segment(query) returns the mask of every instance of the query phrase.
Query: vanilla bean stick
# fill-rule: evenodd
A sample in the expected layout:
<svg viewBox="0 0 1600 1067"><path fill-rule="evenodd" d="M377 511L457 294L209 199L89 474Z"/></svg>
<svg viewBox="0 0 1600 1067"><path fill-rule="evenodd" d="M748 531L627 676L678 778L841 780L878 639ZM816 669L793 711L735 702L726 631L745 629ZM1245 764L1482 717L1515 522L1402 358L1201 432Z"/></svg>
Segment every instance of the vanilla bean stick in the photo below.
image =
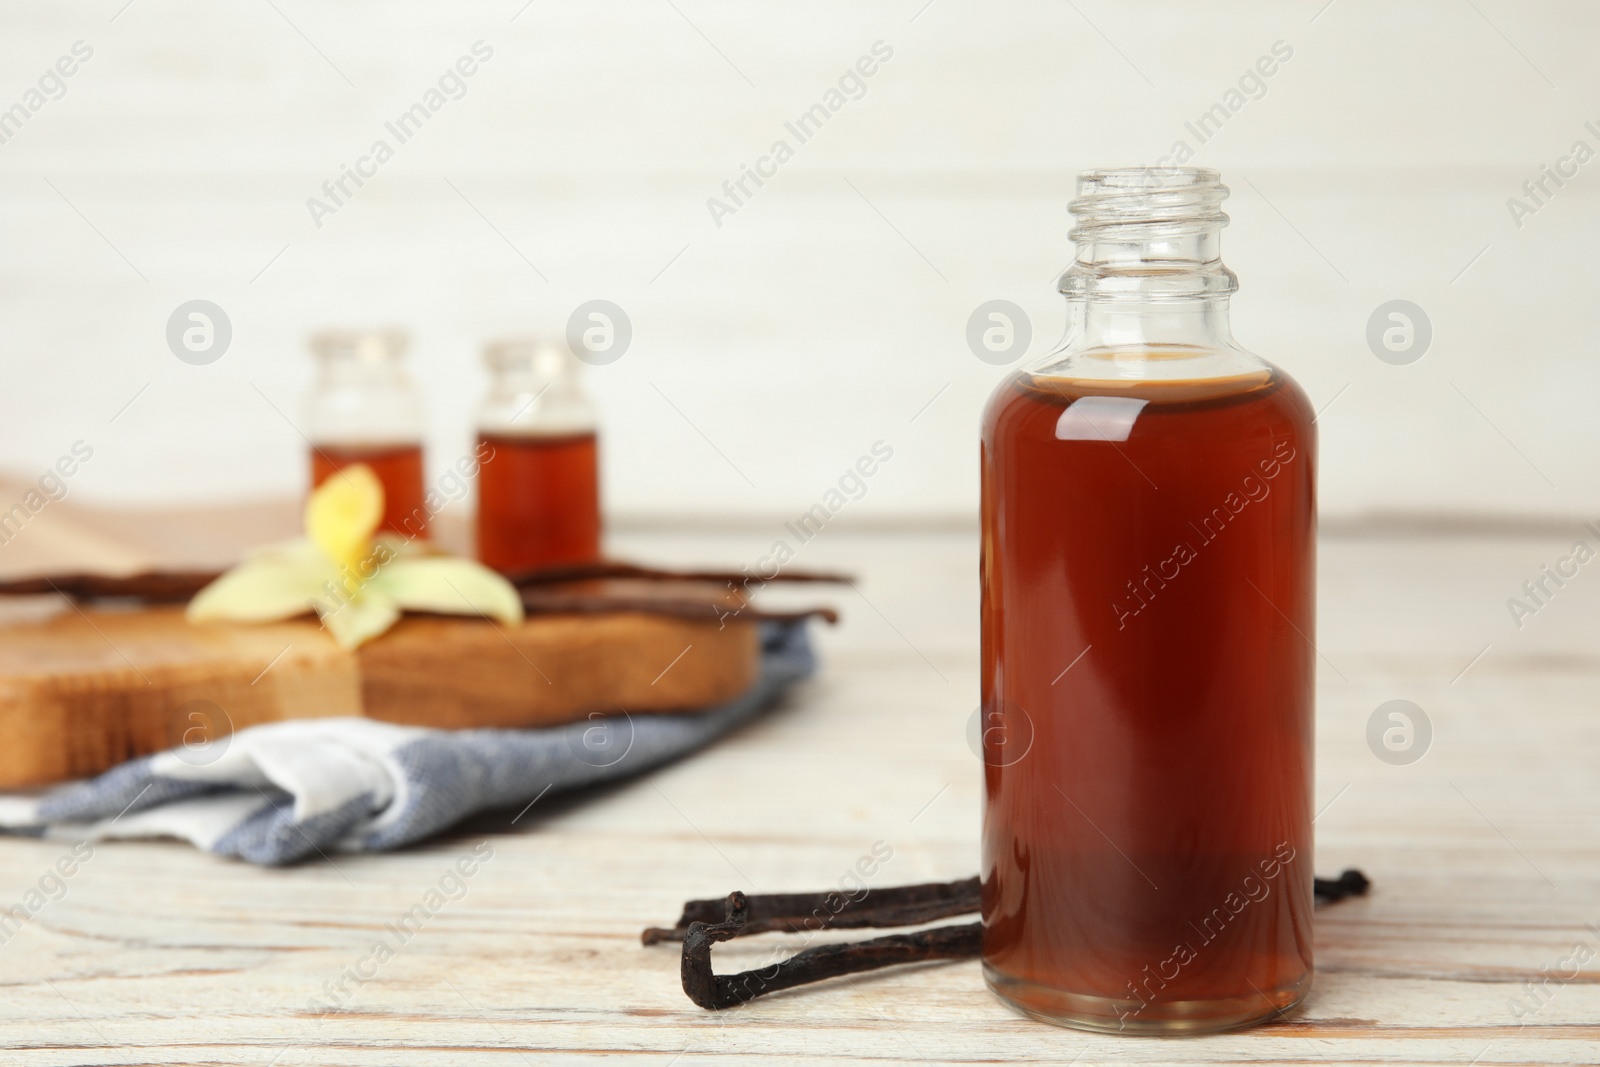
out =
<svg viewBox="0 0 1600 1067"><path fill-rule="evenodd" d="M866 892L857 900L838 890L819 893L745 895L746 919L732 936L743 936L770 931L797 932L827 928L847 928L911 926L980 910L980 881L975 876L958 881L883 888ZM689 900L674 928L651 927L642 932L643 945L682 940L693 922L712 923L723 921L727 898Z"/></svg>
<svg viewBox="0 0 1600 1067"><path fill-rule="evenodd" d="M770 611L746 605L735 610L715 599L708 598L639 596L601 592L584 593L535 587L519 589L525 610L529 615L634 612L713 621L730 620L794 620L816 616L835 624L839 618L834 608L818 607L788 611Z"/></svg>
<svg viewBox="0 0 1600 1067"><path fill-rule="evenodd" d="M1370 880L1358 869L1345 869L1337 879L1314 878L1314 893L1318 903L1333 903L1351 896L1364 895L1370 887Z"/></svg>
<svg viewBox="0 0 1600 1067"><path fill-rule="evenodd" d="M975 957L981 949L981 923L941 927L916 933L891 935L866 941L808 948L771 966L723 976L714 975L711 964L712 945L739 936L748 916L748 904L744 894L736 891L728 896L725 922L714 924L692 922L684 938L681 969L683 989L693 1002L710 1011L734 1006L765 994L842 975L913 962Z"/></svg>
<svg viewBox="0 0 1600 1067"><path fill-rule="evenodd" d="M839 890L816 893L776 894L746 894L748 915L734 937L774 931L797 932L827 928L849 928L910 926L980 910L980 882L978 876L947 883L934 883L882 888L855 900ZM641 932L643 945L682 940L692 922L717 923L726 909L726 897L687 901L674 928L650 927ZM1319 903L1330 903L1365 892L1370 884L1360 870L1348 869L1335 879L1314 878L1314 894Z"/></svg>
<svg viewBox="0 0 1600 1067"><path fill-rule="evenodd" d="M111 576L77 572L0 581L0 595L49 595L55 593L84 601L111 599L134 599L153 604L185 602L221 574L214 571L150 571L124 576Z"/></svg>
<svg viewBox="0 0 1600 1067"><path fill-rule="evenodd" d="M0 596L47 595L57 593L82 601L110 599L135 599L151 604L184 603L222 573L209 570L154 570L121 576L74 572L0 581ZM849 576L819 572L785 571L765 580L730 571L681 571L646 567L618 561L603 561L595 563L558 566L511 576L509 580L526 594L538 595L539 588L593 580L621 578L656 581L694 581L743 586L747 582L765 582L844 583ZM827 612L799 612L795 613L753 613L756 618L783 618ZM596 598L587 594L558 594L584 606ZM543 607L535 610L607 610L580 606L571 609Z"/></svg>
<svg viewBox="0 0 1600 1067"><path fill-rule="evenodd" d="M774 964L730 975L715 975L710 956L715 943L766 931L799 932L833 928L909 926L981 909L980 880L976 876L958 881L883 888L853 901L843 892L751 895L736 891L723 900L701 899L687 902L675 928L646 928L640 938L645 945L682 940L681 978L684 991L694 1003L710 1011L739 1005L764 994L843 975L907 963L978 957L982 949L982 923L976 922L806 949ZM1316 902L1327 904L1367 892L1371 883L1360 870L1348 869L1335 879L1313 878Z"/></svg>
<svg viewBox="0 0 1600 1067"><path fill-rule="evenodd" d="M830 583L841 584L851 581L851 576L836 573L795 570L781 570L770 577L754 576L741 572L710 570L678 570L648 567L619 561L602 560L597 562L554 566L508 575L508 579L518 588L609 578L632 578L662 580L704 581L737 584L754 583L757 588L768 582Z"/></svg>

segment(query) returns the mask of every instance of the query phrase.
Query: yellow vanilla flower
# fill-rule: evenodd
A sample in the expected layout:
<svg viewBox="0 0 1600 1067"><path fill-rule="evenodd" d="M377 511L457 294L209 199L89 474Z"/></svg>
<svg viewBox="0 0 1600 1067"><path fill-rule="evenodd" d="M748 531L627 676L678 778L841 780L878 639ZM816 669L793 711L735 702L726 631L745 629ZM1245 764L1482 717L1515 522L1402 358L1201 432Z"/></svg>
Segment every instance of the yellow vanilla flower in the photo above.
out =
<svg viewBox="0 0 1600 1067"><path fill-rule="evenodd" d="M520 595L504 578L475 562L443 555L434 549L389 535L373 538L384 511L383 486L368 466L361 464L346 468L312 492L303 515L307 538L261 549L200 591L188 604L187 617L192 621L223 620L250 622L274 621L314 611L340 646L352 649L386 631L405 610L487 616L514 624L524 618Z"/></svg>
<svg viewBox="0 0 1600 1067"><path fill-rule="evenodd" d="M373 533L381 522L384 506L384 492L381 482L367 464L357 464L343 470L338 477L331 477L312 493L306 504L303 523L310 540L336 563L352 569L370 552Z"/></svg>

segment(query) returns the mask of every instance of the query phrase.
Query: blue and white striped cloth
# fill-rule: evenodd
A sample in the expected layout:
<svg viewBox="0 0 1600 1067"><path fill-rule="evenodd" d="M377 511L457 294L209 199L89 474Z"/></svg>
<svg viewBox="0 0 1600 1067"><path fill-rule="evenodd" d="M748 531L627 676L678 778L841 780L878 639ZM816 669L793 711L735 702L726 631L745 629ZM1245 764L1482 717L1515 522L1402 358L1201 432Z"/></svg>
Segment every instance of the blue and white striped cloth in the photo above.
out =
<svg viewBox="0 0 1600 1067"><path fill-rule="evenodd" d="M98 777L36 797L0 796L0 829L71 840L176 836L216 854L268 865L286 864L323 852L382 851L418 842L482 810L523 808L546 794L626 778L693 752L770 707L791 684L813 673L814 659L803 622L762 622L762 670L751 689L727 704L697 713L623 715L543 729L450 731L408 727L356 718L293 720L245 729L207 749L175 750L133 760Z"/></svg>

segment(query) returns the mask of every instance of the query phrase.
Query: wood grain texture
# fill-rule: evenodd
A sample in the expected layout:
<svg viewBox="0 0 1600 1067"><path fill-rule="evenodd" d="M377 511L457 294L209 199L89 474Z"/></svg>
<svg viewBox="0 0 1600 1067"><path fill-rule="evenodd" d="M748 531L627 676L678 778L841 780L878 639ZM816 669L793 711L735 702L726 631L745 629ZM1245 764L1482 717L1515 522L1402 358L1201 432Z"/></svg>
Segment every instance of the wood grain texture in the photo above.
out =
<svg viewBox="0 0 1600 1067"><path fill-rule="evenodd" d="M685 900L728 892L827 890L879 840L894 848L874 886L964 877L976 871L981 770L965 739L977 694L975 536L849 536L832 531L805 546L805 565L859 569L839 630L816 627L824 668L788 705L695 758L583 799L545 798L526 814L492 815L426 846L387 856L339 856L280 871L220 861L173 843L99 845L52 900L1 943L0 1059L31 1064L601 1064L689 1067L779 1064L1472 1064L1592 1064L1600 1036L1600 971L1592 959L1519 1025L1510 1005L1600 923L1599 782L1591 766L1600 741L1600 585L1577 579L1520 631L1507 620L1504 601L1562 539L1324 539L1321 548L1317 869L1363 868L1374 880L1372 895L1320 911L1316 921L1317 981L1303 1009L1282 1022L1235 1034L1184 1040L1124 1039L1059 1030L1015 1015L986 992L975 961L895 969L774 995L729 1013L707 1014L682 996L676 946L640 947L639 929L672 921ZM1375 705L1398 695L1419 702L1434 720L1434 747L1413 766L1385 766L1365 747L1364 726ZM465 887L377 969L362 963L395 920L484 841L494 850ZM765 548L770 532L628 539L629 556L688 564L743 559ZM0 907L21 900L68 850L71 843L0 838ZM797 939L765 934L718 947L719 971L747 970ZM341 983L349 995L333 1013L311 1005Z"/></svg>
<svg viewBox="0 0 1600 1067"><path fill-rule="evenodd" d="M188 729L218 730L224 721L237 729L285 718L360 714L361 703L356 662L309 621L247 626L215 624L193 627L176 608L121 611L70 608L40 622L11 624L0 629L0 729L11 742L0 749L0 783L7 787L38 785L98 773L127 759L176 746Z"/></svg>
<svg viewBox="0 0 1600 1067"><path fill-rule="evenodd" d="M756 626L742 621L694 621L641 614L531 617L518 627L507 627L488 621L406 617L383 639L365 645L358 654L363 714L386 721L451 728L536 726L569 721L589 713L657 712L710 706L733 698L753 683L759 666Z"/></svg>
<svg viewBox="0 0 1600 1067"><path fill-rule="evenodd" d="M0 737L0 787L30 786L98 773L126 759L176 746L195 728L206 736L290 718L362 715L393 722L450 728L539 726L579 719L592 712L648 713L709 706L731 698L749 686L759 666L755 625L737 620L720 623L639 614L532 616L519 625L443 617L404 617L390 632L352 653L338 647L313 619L263 625L189 624L178 607L116 611L73 607L45 620L0 626Z"/></svg>

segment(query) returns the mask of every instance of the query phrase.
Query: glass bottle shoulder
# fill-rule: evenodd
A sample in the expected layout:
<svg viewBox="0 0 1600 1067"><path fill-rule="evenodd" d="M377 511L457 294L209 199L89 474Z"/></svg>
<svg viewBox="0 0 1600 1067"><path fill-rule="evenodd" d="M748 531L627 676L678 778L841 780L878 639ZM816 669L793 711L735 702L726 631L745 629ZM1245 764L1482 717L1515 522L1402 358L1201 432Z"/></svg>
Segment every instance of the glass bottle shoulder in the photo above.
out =
<svg viewBox="0 0 1600 1067"><path fill-rule="evenodd" d="M983 433L986 444L1017 436L1046 436L1061 440L1128 440L1137 425L1194 421L1180 417L1228 414L1226 424L1243 430L1252 426L1298 440L1311 439L1315 414L1302 388L1282 369L1244 353L1245 360L1207 360L1203 368L1189 355L1163 360L1164 352L1152 360L1147 352L1140 360L1120 359L1122 376L1074 373L1078 368L1065 361L1020 369L999 382L984 410Z"/></svg>

